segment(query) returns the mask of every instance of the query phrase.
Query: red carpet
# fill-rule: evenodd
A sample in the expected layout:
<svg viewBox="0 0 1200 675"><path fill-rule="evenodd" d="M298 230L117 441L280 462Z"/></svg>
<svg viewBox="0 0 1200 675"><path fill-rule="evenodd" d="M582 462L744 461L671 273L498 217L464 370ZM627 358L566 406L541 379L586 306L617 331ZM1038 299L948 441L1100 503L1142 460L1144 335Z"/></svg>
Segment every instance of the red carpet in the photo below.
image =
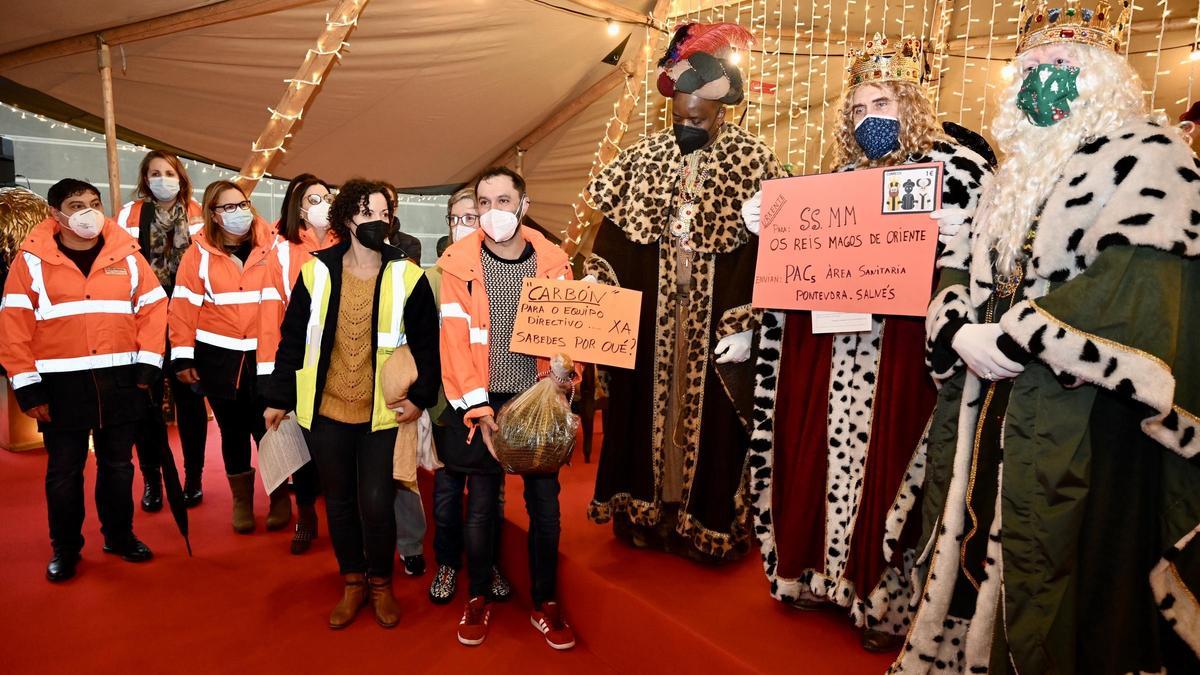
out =
<svg viewBox="0 0 1200 675"><path fill-rule="evenodd" d="M388 632L376 625L366 610L350 628L336 633L325 626L328 611L340 596L340 584L324 525L311 553L298 557L287 554L290 532L265 533L266 500L260 485L256 503L259 531L249 536L234 535L229 526L230 503L214 427L210 430L204 504L191 511L194 557L189 560L168 512L135 514L135 531L156 553L155 561L137 566L100 553L102 540L93 507L85 525L86 547L77 578L56 586L43 579L49 552L43 491L44 452L0 453L0 601L5 610L0 617L0 673L251 672L256 674L367 671L371 666L402 672L465 672L524 673L549 670L579 673L675 671L679 672L882 673L891 658L862 652L857 633L840 614L797 612L770 599L757 555L729 567L710 569L664 554L636 551L613 540L610 528L589 524L583 514L594 476L594 465L578 463L563 472L560 597L579 638L578 648L565 654L552 651L530 625L524 532L527 525L519 479L510 477L503 559L519 593L518 600L496 607L488 640L481 648L462 648L455 639L461 596L445 608L432 605L425 596L430 576L396 579L395 588L404 612L400 626ZM94 482L94 464L89 460L88 493Z"/></svg>

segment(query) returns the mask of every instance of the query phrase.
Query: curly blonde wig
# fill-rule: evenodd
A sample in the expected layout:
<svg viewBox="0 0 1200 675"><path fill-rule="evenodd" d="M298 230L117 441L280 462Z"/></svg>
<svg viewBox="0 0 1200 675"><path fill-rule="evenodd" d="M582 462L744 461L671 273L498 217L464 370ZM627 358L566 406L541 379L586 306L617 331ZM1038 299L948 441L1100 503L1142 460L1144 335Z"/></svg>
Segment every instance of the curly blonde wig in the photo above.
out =
<svg viewBox="0 0 1200 675"><path fill-rule="evenodd" d="M1021 264L1021 250L1036 212L1056 185L1066 164L1080 144L1093 137L1114 130L1131 121L1148 117L1140 79L1124 58L1111 51L1081 44L1068 44L1065 51L1080 68L1077 84L1079 97L1070 103L1070 115L1050 127L1037 127L1017 108L1016 100L1023 78L1017 77L999 92L995 118L991 126L992 135L1004 158L981 199L976 221L989 246L997 251L996 270L1004 276L1011 276ZM1032 50L1017 58L1018 73L1023 73L1027 65L1033 65L1029 55L1037 52Z"/></svg>
<svg viewBox="0 0 1200 675"><path fill-rule="evenodd" d="M932 105L921 86L910 82L885 82L881 83L866 83L847 89L840 106L840 114L835 131L835 168L864 168L902 164L912 155L927 153L937 140L948 140L938 121ZM898 103L900 127L900 149L878 160L869 160L855 140L855 128L852 113L854 91L862 87L874 87L894 95Z"/></svg>

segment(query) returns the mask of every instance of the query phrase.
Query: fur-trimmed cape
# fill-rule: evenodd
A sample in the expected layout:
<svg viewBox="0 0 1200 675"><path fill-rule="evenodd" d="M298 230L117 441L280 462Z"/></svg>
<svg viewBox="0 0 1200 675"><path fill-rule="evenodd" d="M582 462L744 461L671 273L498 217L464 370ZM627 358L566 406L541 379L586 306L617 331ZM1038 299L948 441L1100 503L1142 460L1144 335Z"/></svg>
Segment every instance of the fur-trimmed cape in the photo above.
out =
<svg viewBox="0 0 1200 675"><path fill-rule="evenodd" d="M979 410L987 384L968 372L949 346L956 325L980 321L993 289L992 258L982 237L964 231L945 252L942 287L930 307L927 324L929 364L944 387L921 465L926 468L923 539L913 580L920 598L907 642L892 673L1062 672L1194 672L1200 665L1200 606L1195 599L1200 577L1200 469L1195 458L1200 450L1200 359L1194 342L1200 331L1200 163L1172 131L1139 119L1080 145L1044 205L1022 285L1023 299L998 318L1004 333L1033 359L1015 380L1004 419L1003 458L998 477L976 475L972 467ZM950 614L966 520L964 502L971 481L998 480L997 512L991 527L986 571L970 621ZM1173 629L1194 654L1171 654L1160 631ZM1172 658L1190 659L1190 664L1167 663Z"/></svg>
<svg viewBox="0 0 1200 675"><path fill-rule="evenodd" d="M874 521L862 526L869 533L883 530L884 513L877 507L862 509L865 483L882 469L878 453L901 455L895 465L902 468L916 446L925 421L923 416L906 432L895 431L913 425L903 421L889 426L897 436L909 436L902 447L889 447L894 441L873 444L874 404L888 387L903 397L918 383L898 373L882 383L879 377L885 344L900 338L906 319L874 318L870 333L835 335L817 367L829 370L829 388L812 394L817 400L810 405L829 411L821 417L822 429L802 432L806 438L817 434L827 438L827 446L815 450L826 454L823 497L818 500L824 513L823 543L806 549L823 551L824 563L795 575L779 574L780 541L820 538L823 531L781 531L772 500L789 486L776 484L775 463L781 452L794 458L800 447L780 447L776 439L776 408L779 384L788 358L800 355L783 350L787 312L764 312L760 331L750 463L751 469L750 498L754 524L772 595L785 602L794 602L803 595L828 600L848 609L856 623L901 635L907 626L909 599L903 552L892 551L900 532L887 530L882 537L863 542L854 536L861 519ZM971 149L953 142L938 142L927 156L909 157L909 163L940 162L944 165L942 207L964 209L969 214L962 230L968 230L989 169L987 161ZM878 558L864 569L883 569L883 578L874 577L857 585L846 572L862 555ZM888 350L888 359L917 360L911 377L925 377L920 368L920 325L916 326L917 339L910 349ZM911 466L899 488L906 495L921 483ZM932 387L920 414L927 415L932 404ZM897 486L890 482L883 506ZM809 382L791 382L790 387L808 387Z"/></svg>

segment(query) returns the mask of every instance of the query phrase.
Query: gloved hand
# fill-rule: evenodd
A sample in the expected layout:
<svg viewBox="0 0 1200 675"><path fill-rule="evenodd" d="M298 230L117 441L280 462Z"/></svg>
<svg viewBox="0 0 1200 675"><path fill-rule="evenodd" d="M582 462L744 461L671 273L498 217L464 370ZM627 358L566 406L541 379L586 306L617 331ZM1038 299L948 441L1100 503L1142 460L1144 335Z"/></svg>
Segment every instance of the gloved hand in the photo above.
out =
<svg viewBox="0 0 1200 675"><path fill-rule="evenodd" d="M1003 332L999 324L995 323L986 324L965 324L957 331L951 344L967 366L976 376L989 381L1014 378L1024 370L1024 366L1006 357L997 344L997 340Z"/></svg>
<svg viewBox="0 0 1200 675"><path fill-rule="evenodd" d="M951 239L956 235L968 217L968 212L963 209L950 207L935 210L930 213L930 217L938 221L939 229L938 239L943 245L948 244Z"/></svg>
<svg viewBox="0 0 1200 675"><path fill-rule="evenodd" d="M753 234L758 235L760 230L761 221L760 221L762 198L762 192L758 191L752 198L744 202L742 208L742 216L747 229Z"/></svg>
<svg viewBox="0 0 1200 675"><path fill-rule="evenodd" d="M748 330L722 338L717 344L714 350L716 357L716 363L722 364L727 363L741 363L747 360L751 354L752 331Z"/></svg>

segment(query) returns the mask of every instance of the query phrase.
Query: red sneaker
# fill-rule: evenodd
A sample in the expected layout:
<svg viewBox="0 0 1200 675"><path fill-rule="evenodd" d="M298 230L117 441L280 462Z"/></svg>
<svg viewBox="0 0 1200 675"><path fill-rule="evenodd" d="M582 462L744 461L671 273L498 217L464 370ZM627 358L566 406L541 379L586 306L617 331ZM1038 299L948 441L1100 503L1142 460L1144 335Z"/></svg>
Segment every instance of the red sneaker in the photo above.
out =
<svg viewBox="0 0 1200 675"><path fill-rule="evenodd" d="M575 635L573 630L566 621L557 602L544 602L540 610L535 609L531 615L531 624L542 633L548 645L557 650L567 650L575 646Z"/></svg>
<svg viewBox="0 0 1200 675"><path fill-rule="evenodd" d="M468 646L477 646L483 643L486 638L491 609L483 595L469 599L460 622L457 634L459 642Z"/></svg>

